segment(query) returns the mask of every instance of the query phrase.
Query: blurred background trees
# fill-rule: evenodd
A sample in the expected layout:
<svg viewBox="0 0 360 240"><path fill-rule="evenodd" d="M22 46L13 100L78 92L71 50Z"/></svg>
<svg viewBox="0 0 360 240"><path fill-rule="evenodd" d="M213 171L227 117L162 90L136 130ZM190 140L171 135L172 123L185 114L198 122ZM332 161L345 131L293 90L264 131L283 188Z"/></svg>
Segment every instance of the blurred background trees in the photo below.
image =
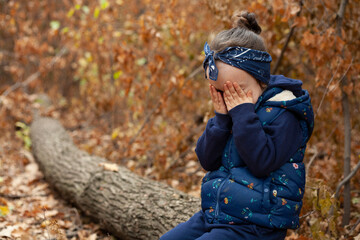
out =
<svg viewBox="0 0 360 240"><path fill-rule="evenodd" d="M213 113L201 66L203 58L203 44L219 31L231 27L231 14L237 10L247 10L257 14L269 52L273 58L272 68L275 73L302 80L311 95L316 118L314 133L309 143L305 161L308 168L308 182L303 210L302 227L292 236L311 236L315 239L327 239L354 234L360 215L360 178L358 173L351 179L349 220L344 222L346 227L341 224L344 200L332 197L336 187L344 177L344 146L345 132L342 101L346 94L350 115L348 128L351 132L350 151L346 158L351 160L348 167L353 168L360 159L359 94L360 46L360 2L353 0L346 2L340 26L338 21L341 2L333 0L301 1L274 0L270 1L190 0L101 0L97 1L77 0L52 1L30 0L0 0L0 116L0 128L15 127L16 122L30 123L32 118L31 109L22 107L20 112L10 110L17 105L44 101L44 93L54 104L42 114L59 118L72 133L75 141L82 149L126 166L137 173L167 183L176 188L197 196L203 174L193 150L207 120Z"/></svg>

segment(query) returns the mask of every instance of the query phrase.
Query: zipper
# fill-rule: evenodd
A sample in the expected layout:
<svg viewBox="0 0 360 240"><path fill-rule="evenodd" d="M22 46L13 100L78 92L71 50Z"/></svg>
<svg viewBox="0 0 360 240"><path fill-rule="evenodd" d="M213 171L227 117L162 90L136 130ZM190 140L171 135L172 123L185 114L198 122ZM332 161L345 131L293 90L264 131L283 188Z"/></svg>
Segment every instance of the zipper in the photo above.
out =
<svg viewBox="0 0 360 240"><path fill-rule="evenodd" d="M224 178L222 183L219 186L217 193L216 202L215 211L215 215L214 219L217 220L218 220L218 216L220 211L220 203L219 205L221 189L228 179L230 178L231 174L232 173L229 173L226 178ZM225 148L226 150L225 154L227 155L227 162L229 166L227 167L230 167L229 159L231 158L230 154L230 150L233 139L232 135Z"/></svg>
<svg viewBox="0 0 360 240"><path fill-rule="evenodd" d="M230 178L231 174L230 174L225 178L224 178L223 182L220 184L218 189L216 202L215 213L215 220L218 220L219 210L220 212L220 206L219 201L221 189L228 179Z"/></svg>

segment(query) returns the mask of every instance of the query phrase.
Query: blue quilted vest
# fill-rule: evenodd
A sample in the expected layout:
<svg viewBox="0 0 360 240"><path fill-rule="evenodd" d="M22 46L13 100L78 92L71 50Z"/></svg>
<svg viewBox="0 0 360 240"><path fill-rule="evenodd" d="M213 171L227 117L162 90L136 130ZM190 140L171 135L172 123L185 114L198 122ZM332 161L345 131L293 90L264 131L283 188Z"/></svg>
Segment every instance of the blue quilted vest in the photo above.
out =
<svg viewBox="0 0 360 240"><path fill-rule="evenodd" d="M232 134L229 138L222 156L222 165L218 170L209 172L203 177L201 194L202 202L202 207L208 222L213 223L238 224L248 224L250 223L270 228L295 229L299 227L299 215L302 205L302 201L305 185L305 167L302 161L303 160L306 144L311 134L313 126L313 114L309 96L306 90L303 90L303 95L293 100L281 102L266 101L271 97L283 91L281 88L272 88L264 93L259 99L254 109L263 125L271 124L282 113L287 110L292 111L299 119L303 134L303 141L302 145L292 157L280 168L271 173L267 178L258 178L252 175L239 155L236 148Z"/></svg>

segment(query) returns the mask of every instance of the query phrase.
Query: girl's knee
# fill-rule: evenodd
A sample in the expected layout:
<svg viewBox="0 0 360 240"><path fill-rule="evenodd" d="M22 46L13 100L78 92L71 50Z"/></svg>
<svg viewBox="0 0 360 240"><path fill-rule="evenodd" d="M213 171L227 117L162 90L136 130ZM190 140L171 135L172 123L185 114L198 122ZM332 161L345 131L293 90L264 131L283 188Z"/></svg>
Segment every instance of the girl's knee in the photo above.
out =
<svg viewBox="0 0 360 240"><path fill-rule="evenodd" d="M161 236L159 240L174 240L178 239L180 240L181 238L182 237L178 236L180 234L178 234L172 230L169 231L163 235Z"/></svg>

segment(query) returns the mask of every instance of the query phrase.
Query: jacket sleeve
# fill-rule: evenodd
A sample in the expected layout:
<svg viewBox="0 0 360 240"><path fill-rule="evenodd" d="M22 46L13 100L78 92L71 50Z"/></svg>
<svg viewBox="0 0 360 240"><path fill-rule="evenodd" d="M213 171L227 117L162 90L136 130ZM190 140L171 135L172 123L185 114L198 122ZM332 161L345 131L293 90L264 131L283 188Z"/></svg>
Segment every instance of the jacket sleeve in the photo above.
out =
<svg viewBox="0 0 360 240"><path fill-rule="evenodd" d="M227 142L231 132L232 121L230 116L225 114L215 113L215 117L210 119L209 120L205 130L201 137L198 140L197 145L195 151L197 155L201 165L204 169L208 171L212 171L216 170L221 166L221 162L222 154Z"/></svg>
<svg viewBox="0 0 360 240"><path fill-rule="evenodd" d="M255 113L254 104L246 103L238 106L230 110L229 113L232 119L233 125L232 129L234 137L235 145L241 157L254 176L259 177L266 177L273 171L279 168L289 160L291 156L295 153L300 146L302 141L302 132L299 121L294 114L289 111L285 111L273 122L269 125L262 126L257 114Z"/></svg>

